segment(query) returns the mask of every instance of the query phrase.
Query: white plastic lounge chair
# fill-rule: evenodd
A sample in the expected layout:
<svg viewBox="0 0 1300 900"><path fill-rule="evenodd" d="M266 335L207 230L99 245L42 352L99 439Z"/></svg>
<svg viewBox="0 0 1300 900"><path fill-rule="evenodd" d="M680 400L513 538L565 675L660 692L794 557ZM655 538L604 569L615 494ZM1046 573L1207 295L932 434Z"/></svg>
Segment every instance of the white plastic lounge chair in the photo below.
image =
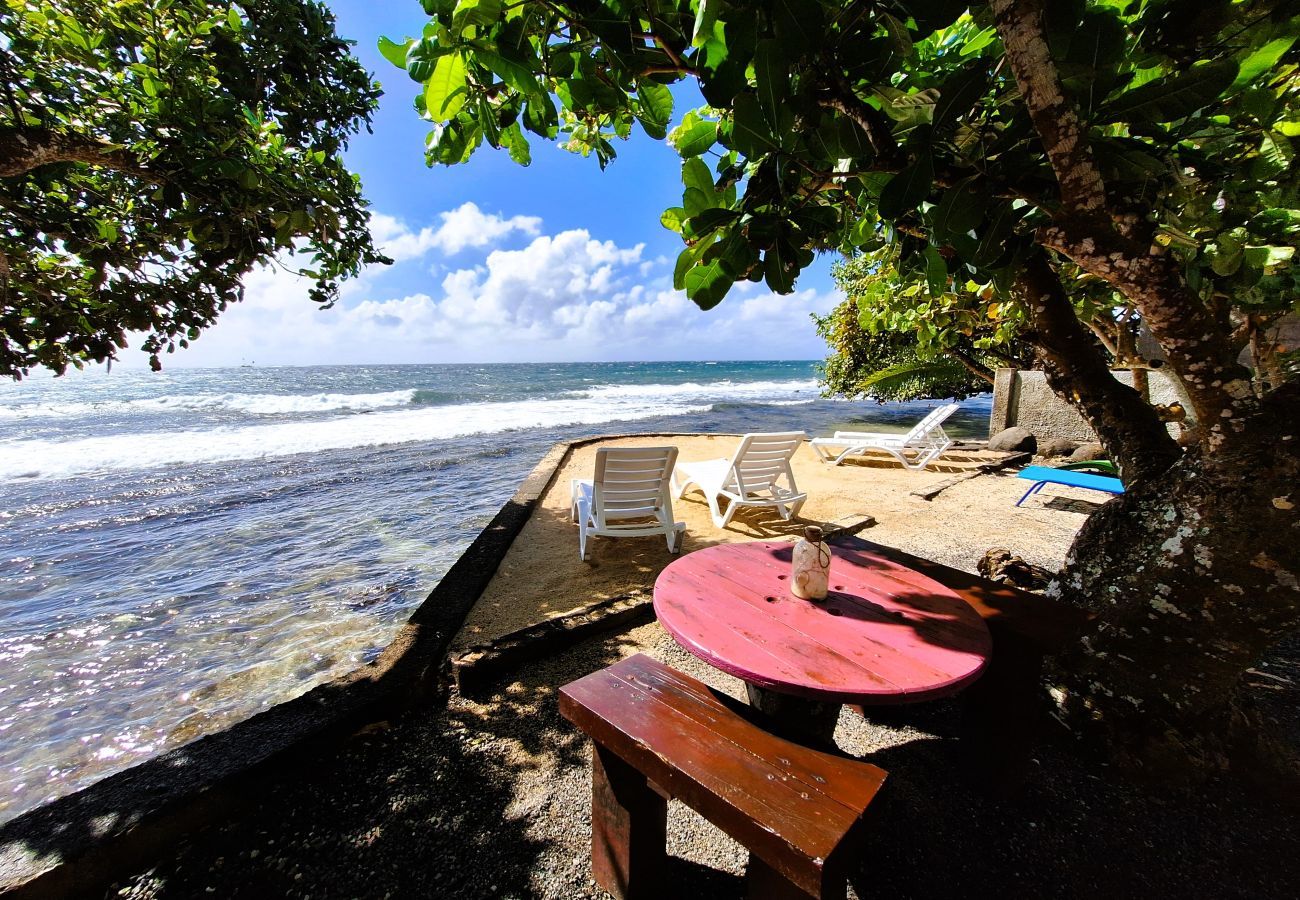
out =
<svg viewBox="0 0 1300 900"><path fill-rule="evenodd" d="M573 479L571 486L572 518L578 523L580 559L586 560L588 535L614 537L664 535L670 552L676 552L680 545L680 536L686 528L686 522L674 522L669 491L670 475L678 455L677 447L614 447L599 449L596 454L594 477L590 480Z"/></svg>
<svg viewBox="0 0 1300 900"><path fill-rule="evenodd" d="M799 493L790 464L791 457L806 437L804 432L746 434L731 458L678 464L672 475L674 498L681 498L692 483L704 494L710 508L715 525L725 529L740 506L775 507L785 521L797 515L807 498L807 493ZM724 515L721 511L719 503L723 497L730 502ZM782 479L786 482L784 487L777 483Z"/></svg>
<svg viewBox="0 0 1300 900"><path fill-rule="evenodd" d="M943 430L942 423L959 408L959 404L947 404L933 410L906 434L846 431L836 431L833 437L813 439L810 444L823 461L836 466L851 455L861 455L870 450L879 450L889 453L898 459L907 470L921 470L952 446L953 441ZM845 448L838 453L831 448Z"/></svg>

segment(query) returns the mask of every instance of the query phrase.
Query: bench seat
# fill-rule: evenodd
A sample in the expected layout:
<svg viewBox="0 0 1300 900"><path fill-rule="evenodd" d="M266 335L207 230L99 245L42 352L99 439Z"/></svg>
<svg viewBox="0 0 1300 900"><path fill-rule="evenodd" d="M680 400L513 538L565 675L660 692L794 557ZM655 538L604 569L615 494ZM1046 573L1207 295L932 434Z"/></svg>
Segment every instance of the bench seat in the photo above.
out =
<svg viewBox="0 0 1300 900"><path fill-rule="evenodd" d="M864 814L887 774L876 766L811 749L777 737L752 721L761 714L640 653L566 685L560 691L560 712L593 739L592 871L597 882L617 898L670 896L664 880L666 856L666 799L680 800L752 851L748 878L751 897L844 897L847 883L846 860L860 844Z"/></svg>

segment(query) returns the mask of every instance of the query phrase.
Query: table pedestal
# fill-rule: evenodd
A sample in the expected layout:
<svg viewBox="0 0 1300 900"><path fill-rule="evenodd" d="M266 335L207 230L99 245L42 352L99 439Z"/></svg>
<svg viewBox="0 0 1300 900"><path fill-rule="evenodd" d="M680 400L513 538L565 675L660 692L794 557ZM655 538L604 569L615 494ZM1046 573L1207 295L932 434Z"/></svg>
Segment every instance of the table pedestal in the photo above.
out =
<svg viewBox="0 0 1300 900"><path fill-rule="evenodd" d="M833 737L842 704L838 702L817 701L773 691L746 682L749 704L772 718L773 732L780 736L798 743L813 745L833 745Z"/></svg>

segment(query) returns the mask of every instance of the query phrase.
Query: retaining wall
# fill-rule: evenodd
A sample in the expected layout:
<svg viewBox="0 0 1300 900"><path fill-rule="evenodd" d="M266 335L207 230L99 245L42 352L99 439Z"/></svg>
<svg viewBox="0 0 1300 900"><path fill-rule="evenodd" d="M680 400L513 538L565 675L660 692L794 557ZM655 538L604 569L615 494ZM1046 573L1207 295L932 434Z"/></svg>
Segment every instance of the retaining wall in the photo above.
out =
<svg viewBox="0 0 1300 900"><path fill-rule="evenodd" d="M995 375L994 395L989 430L990 437L1007 428L1017 426L1025 428L1040 439L1055 437L1084 442L1097 441L1096 435L1080 415L1048 386L1043 372L1002 368ZM1175 379L1159 369L1147 371L1151 403L1158 404L1181 403L1190 412L1190 405ZM1131 372L1125 370L1113 373L1118 381L1132 385Z"/></svg>

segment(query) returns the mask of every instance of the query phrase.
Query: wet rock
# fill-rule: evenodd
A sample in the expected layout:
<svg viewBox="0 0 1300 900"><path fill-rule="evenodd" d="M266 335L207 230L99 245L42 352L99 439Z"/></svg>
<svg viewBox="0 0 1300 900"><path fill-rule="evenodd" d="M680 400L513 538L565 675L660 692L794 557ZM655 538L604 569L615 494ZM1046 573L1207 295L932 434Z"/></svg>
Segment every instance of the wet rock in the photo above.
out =
<svg viewBox="0 0 1300 900"><path fill-rule="evenodd" d="M1018 426L1006 429L990 438L988 445L988 450L1008 452L1035 452L1037 448L1037 442L1035 436L1026 429Z"/></svg>

